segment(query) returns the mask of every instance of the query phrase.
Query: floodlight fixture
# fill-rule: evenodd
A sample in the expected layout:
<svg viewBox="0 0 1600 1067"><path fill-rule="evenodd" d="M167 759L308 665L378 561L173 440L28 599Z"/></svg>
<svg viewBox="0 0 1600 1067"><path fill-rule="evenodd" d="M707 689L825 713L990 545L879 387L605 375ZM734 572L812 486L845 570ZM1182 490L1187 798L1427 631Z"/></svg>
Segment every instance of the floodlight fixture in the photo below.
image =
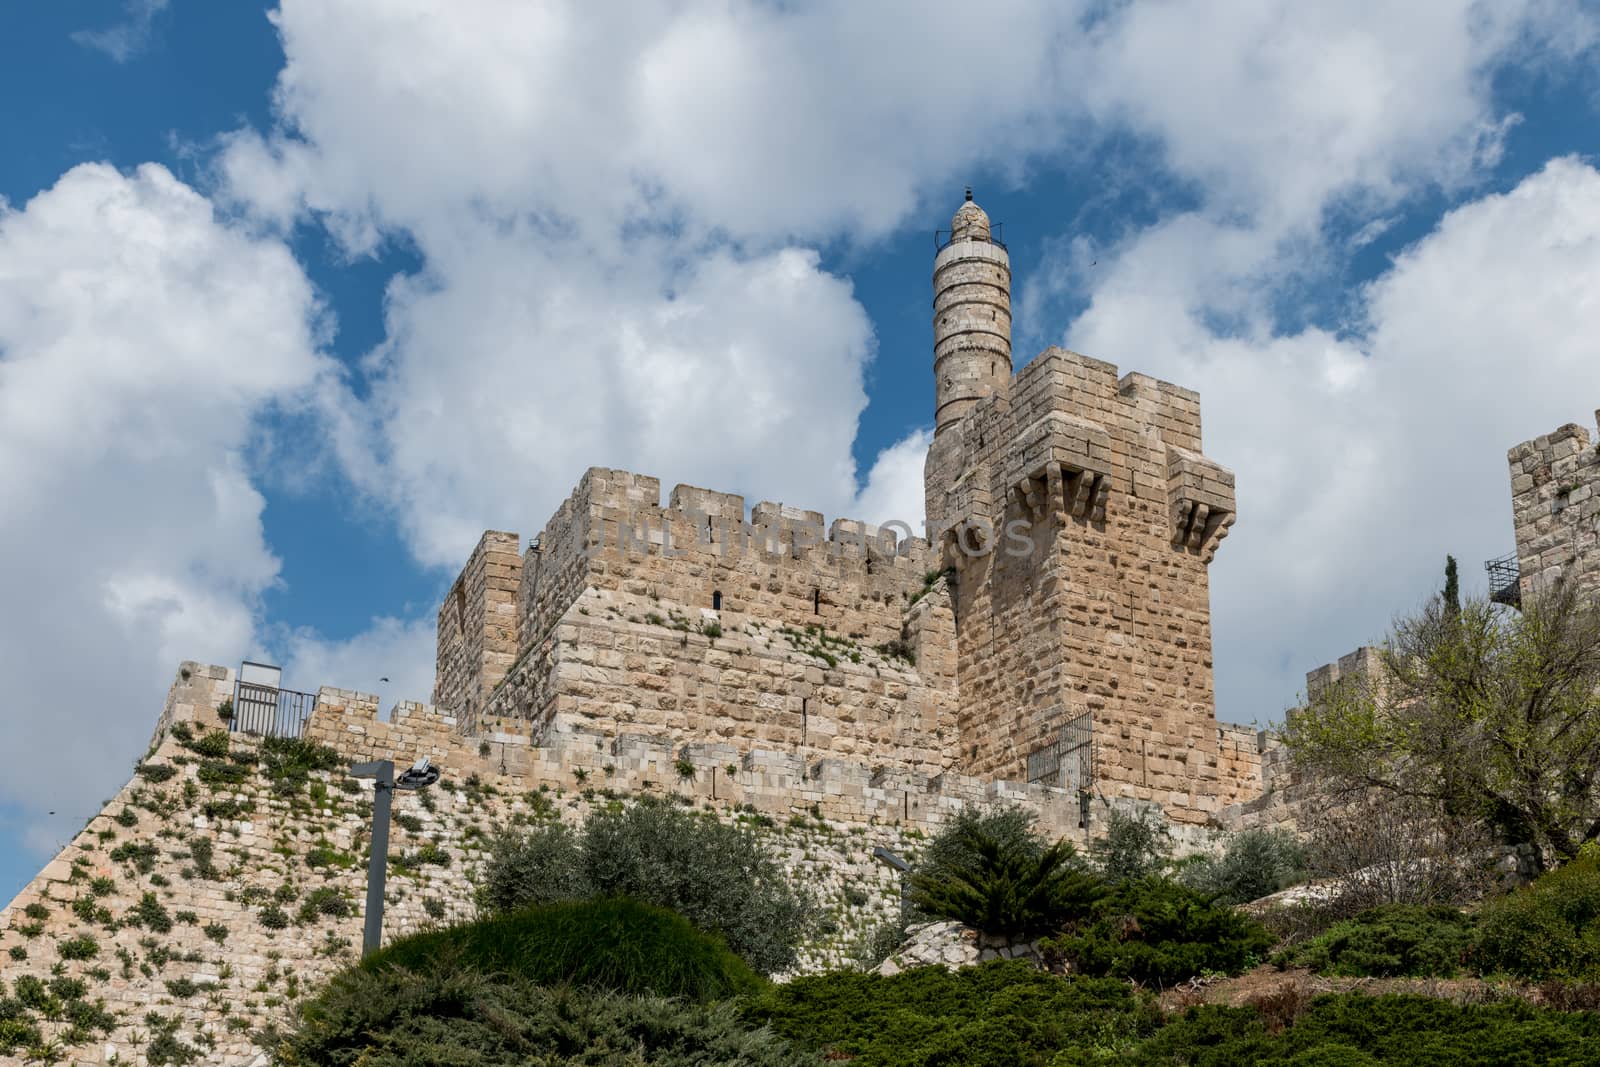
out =
<svg viewBox="0 0 1600 1067"><path fill-rule="evenodd" d="M876 846L873 851L873 858L903 874L910 871L911 865L896 853L882 846Z"/></svg>
<svg viewBox="0 0 1600 1067"><path fill-rule="evenodd" d="M392 798L395 789L418 790L439 781L440 771L427 757L422 757L396 779L393 760L384 759L354 764L349 772L353 777L374 780L374 801L362 954L364 958L377 950L381 941Z"/></svg>

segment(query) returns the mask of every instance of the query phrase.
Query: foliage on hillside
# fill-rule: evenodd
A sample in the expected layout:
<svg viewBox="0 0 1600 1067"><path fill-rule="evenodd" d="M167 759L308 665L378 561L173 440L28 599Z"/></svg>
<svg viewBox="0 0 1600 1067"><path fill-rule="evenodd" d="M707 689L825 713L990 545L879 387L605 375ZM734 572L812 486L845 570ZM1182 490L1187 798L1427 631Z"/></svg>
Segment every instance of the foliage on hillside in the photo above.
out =
<svg viewBox="0 0 1600 1067"><path fill-rule="evenodd" d="M565 985L543 985L523 977L440 964L415 973L393 966L349 972L304 1007L294 1029L275 1040L275 1062L284 1067L441 1067L581 1067L703 1067L708 1064L738 1064L750 1067L815 1067L817 1058L792 1048L785 1040L744 1024L731 1002L704 1005L685 1000L585 990Z"/></svg>
<svg viewBox="0 0 1600 1067"><path fill-rule="evenodd" d="M361 963L361 972L374 973L397 968L417 974L453 966L524 978L539 984L569 984L637 995L654 994L705 1002L757 989L762 980L717 937L698 930L688 920L671 911L622 897L541 905L478 921L401 938Z"/></svg>
<svg viewBox="0 0 1600 1067"><path fill-rule="evenodd" d="M628 896L677 911L705 930L717 933L758 972L772 974L791 967L814 916L811 902L790 884L777 858L747 829L660 802L642 801L624 809L595 811L579 832L554 823L504 835L495 842L485 875L481 901L491 910L504 911L535 904L597 896Z"/></svg>
<svg viewBox="0 0 1600 1067"><path fill-rule="evenodd" d="M1419 805L1438 820L1483 827L1505 846L1532 845L1534 857L1574 858L1583 843L1600 837L1600 631L1600 606L1571 586L1558 583L1510 613L1483 599L1469 599L1456 606L1437 596L1420 612L1399 620L1379 656L1374 677L1340 682L1321 690L1305 712L1289 717L1284 737L1297 765L1333 789L1370 790Z"/></svg>
<svg viewBox="0 0 1600 1067"><path fill-rule="evenodd" d="M1344 976L1394 977L1452 977L1466 969L1475 941L1472 919L1455 907L1392 904L1375 907L1338 923L1320 935L1275 956L1273 962L1281 966L1307 967L1321 974Z"/></svg>

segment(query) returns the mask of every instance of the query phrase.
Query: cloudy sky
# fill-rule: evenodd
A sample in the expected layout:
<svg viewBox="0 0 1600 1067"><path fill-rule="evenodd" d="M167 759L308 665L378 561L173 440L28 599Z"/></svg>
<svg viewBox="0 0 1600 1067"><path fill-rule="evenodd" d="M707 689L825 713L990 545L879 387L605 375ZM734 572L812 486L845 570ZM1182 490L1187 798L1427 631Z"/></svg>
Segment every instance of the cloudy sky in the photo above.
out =
<svg viewBox="0 0 1600 1067"><path fill-rule="evenodd" d="M1481 560L1511 549L1505 449L1600 407L1600 170L1596 169L1600 11L1562 0L1372 2L1003 0L988 3L527 2L523 0L288 0L264 7L182 0L11 5L0 25L0 623L0 899L127 779L179 661L272 657L299 689L331 684L425 699L431 687L433 607L483 527L535 532L588 465L608 465L872 520L919 518L922 455L931 425L930 254L966 183L1005 229L1017 283L1017 361L1055 343L1201 391L1207 454L1238 472L1240 518L1212 570L1219 716L1266 722L1293 701L1305 671L1373 637L1437 586L1445 553L1459 556L1468 588L1482 587Z"/></svg>

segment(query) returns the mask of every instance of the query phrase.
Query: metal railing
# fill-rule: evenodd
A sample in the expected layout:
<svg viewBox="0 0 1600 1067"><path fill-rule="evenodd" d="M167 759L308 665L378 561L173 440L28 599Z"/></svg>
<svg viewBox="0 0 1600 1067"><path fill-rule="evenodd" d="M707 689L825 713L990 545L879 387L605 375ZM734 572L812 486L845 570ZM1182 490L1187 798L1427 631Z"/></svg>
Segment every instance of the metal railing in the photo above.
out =
<svg viewBox="0 0 1600 1067"><path fill-rule="evenodd" d="M1486 561L1484 565L1488 575L1489 587L1489 599L1493 602L1515 607L1521 609L1520 580L1520 567L1518 555L1513 552L1506 555Z"/></svg>
<svg viewBox="0 0 1600 1067"><path fill-rule="evenodd" d="M935 230L935 242L936 252L941 251L953 243L953 230ZM1003 223L992 223L988 241L1004 250L1008 250L1006 245L1002 239L1003 229Z"/></svg>
<svg viewBox="0 0 1600 1067"><path fill-rule="evenodd" d="M236 681L233 703L233 714L229 722L230 732L272 737L299 738L316 705L316 694L293 691L252 682Z"/></svg>

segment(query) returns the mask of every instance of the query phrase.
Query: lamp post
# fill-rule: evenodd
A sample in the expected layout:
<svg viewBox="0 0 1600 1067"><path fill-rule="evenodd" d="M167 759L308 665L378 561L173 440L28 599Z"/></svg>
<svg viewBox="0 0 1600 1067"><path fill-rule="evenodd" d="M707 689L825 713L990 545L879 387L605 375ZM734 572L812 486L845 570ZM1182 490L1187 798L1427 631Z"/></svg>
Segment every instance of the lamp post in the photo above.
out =
<svg viewBox="0 0 1600 1067"><path fill-rule="evenodd" d="M378 949L381 941L392 796L395 789L419 790L438 781L441 772L424 757L396 778L393 761L386 759L356 764L350 768L350 774L357 778L374 779L374 801L362 953L363 959Z"/></svg>
<svg viewBox="0 0 1600 1067"><path fill-rule="evenodd" d="M899 873L900 895L900 914L902 927L907 919L907 891L906 876L911 871L911 865L896 853L882 846L875 846L872 854L874 859L888 866Z"/></svg>

